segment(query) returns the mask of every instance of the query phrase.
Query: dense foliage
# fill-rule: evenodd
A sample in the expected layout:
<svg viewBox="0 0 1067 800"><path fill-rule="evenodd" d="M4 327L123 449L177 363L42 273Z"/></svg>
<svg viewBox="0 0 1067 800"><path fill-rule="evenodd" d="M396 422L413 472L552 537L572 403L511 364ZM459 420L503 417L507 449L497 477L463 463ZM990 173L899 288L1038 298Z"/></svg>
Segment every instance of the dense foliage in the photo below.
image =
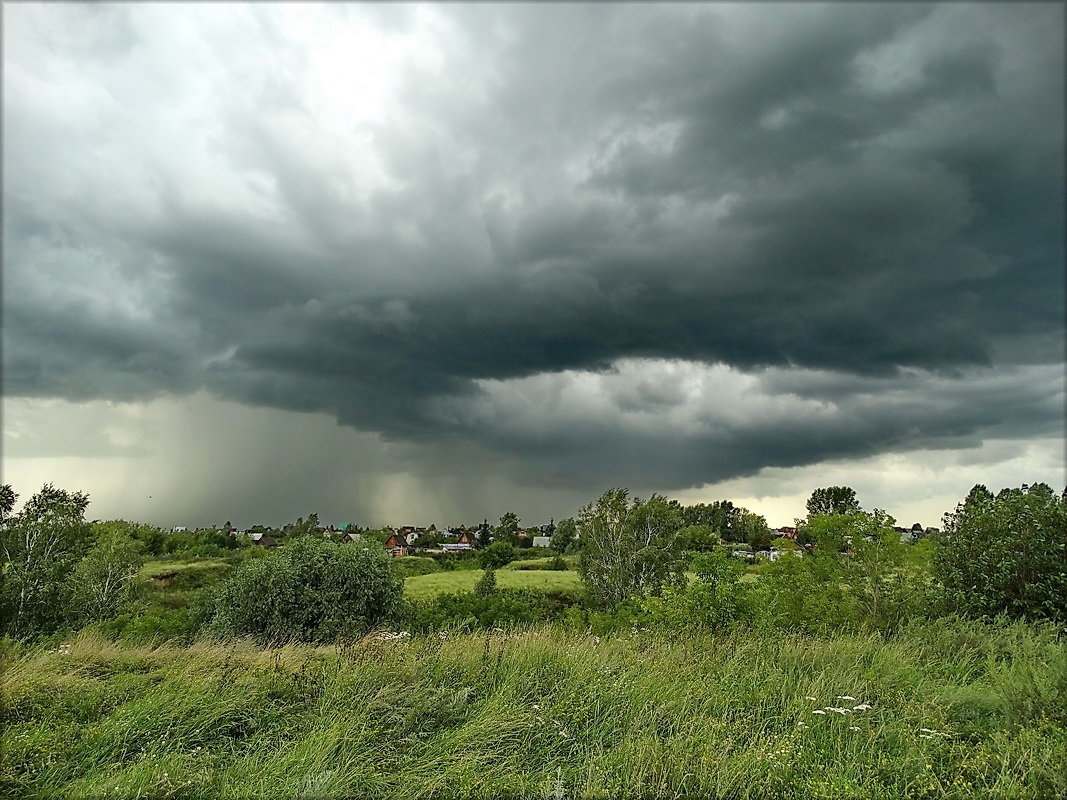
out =
<svg viewBox="0 0 1067 800"><path fill-rule="evenodd" d="M934 568L951 607L976 615L1006 614L1067 620L1067 492L1059 496L1046 484L1039 483L1017 489L1003 489L995 497L982 485L975 486L953 514L946 515L943 546L939 549Z"/></svg>
<svg viewBox="0 0 1067 800"><path fill-rule="evenodd" d="M64 624L72 615L70 575L91 546L90 530L84 518L89 499L85 493L64 491L48 484L26 502L22 510L14 516L10 513L17 495L7 487L2 499L4 516L0 529L0 548L3 558L3 580L0 589L0 600L7 631L16 637L50 632Z"/></svg>
<svg viewBox="0 0 1067 800"><path fill-rule="evenodd" d="M213 632L223 635L250 635L263 642L299 641L328 642L340 636L359 633L388 620L400 609L403 582L391 571L389 558L382 550L333 543L305 535L261 557L242 564L222 586L215 600L215 610L210 625Z"/></svg>
<svg viewBox="0 0 1067 800"><path fill-rule="evenodd" d="M681 523L680 508L657 494L646 500L635 498L629 503L626 489L612 489L579 512L579 523L584 541L579 568L593 602L611 606L635 594L658 593L664 585L682 582L685 563L684 551L679 547L675 535Z"/></svg>

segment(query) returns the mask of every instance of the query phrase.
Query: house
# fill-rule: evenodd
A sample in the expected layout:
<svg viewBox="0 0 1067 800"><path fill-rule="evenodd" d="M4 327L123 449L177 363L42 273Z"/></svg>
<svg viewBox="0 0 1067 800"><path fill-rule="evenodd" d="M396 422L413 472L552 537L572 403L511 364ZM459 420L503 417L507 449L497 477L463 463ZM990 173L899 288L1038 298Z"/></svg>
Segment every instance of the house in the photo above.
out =
<svg viewBox="0 0 1067 800"><path fill-rule="evenodd" d="M533 547L543 547L547 548L551 546L551 536L540 535L533 538Z"/></svg>
<svg viewBox="0 0 1067 800"><path fill-rule="evenodd" d="M465 544L473 547L476 542L476 538L474 534L463 529L459 534L457 541L457 544Z"/></svg>
<svg viewBox="0 0 1067 800"><path fill-rule="evenodd" d="M171 531L172 533L183 532L187 532L187 526L174 526Z"/></svg>
<svg viewBox="0 0 1067 800"><path fill-rule="evenodd" d="M796 527L784 526L776 529L776 531L780 537L795 540L797 537L797 531Z"/></svg>
<svg viewBox="0 0 1067 800"><path fill-rule="evenodd" d="M407 554L408 543L403 533L393 533L385 540L385 547L394 557L403 556Z"/></svg>
<svg viewBox="0 0 1067 800"><path fill-rule="evenodd" d="M441 546L442 550L446 552L468 550L472 550L473 546L471 544L463 543L443 543Z"/></svg>
<svg viewBox="0 0 1067 800"><path fill-rule="evenodd" d="M253 545L266 548L274 548L278 546L277 541L268 535L259 533L261 534L253 534Z"/></svg>

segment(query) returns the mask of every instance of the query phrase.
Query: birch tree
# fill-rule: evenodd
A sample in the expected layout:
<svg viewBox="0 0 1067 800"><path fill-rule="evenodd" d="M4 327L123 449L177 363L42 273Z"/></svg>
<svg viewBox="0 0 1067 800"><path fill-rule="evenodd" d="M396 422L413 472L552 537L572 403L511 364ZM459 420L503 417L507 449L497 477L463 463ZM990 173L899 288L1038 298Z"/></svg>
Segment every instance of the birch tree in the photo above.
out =
<svg viewBox="0 0 1067 800"><path fill-rule="evenodd" d="M593 600L608 605L614 605L630 596L659 592L665 584L681 581L684 569L684 552L678 544L676 535L681 523L680 509L660 495L653 495L647 500L636 499L629 501L627 489L615 488L606 492L597 501L579 511L579 525L584 545L579 567L580 573Z"/></svg>
<svg viewBox="0 0 1067 800"><path fill-rule="evenodd" d="M0 552L3 558L3 579L2 594L4 619L10 634L17 636L50 631L59 626L68 614L69 585L67 581L76 563L89 547L89 527L83 518L90 499L84 492L66 492L47 483L39 492L29 499L18 514L5 517L0 525Z"/></svg>

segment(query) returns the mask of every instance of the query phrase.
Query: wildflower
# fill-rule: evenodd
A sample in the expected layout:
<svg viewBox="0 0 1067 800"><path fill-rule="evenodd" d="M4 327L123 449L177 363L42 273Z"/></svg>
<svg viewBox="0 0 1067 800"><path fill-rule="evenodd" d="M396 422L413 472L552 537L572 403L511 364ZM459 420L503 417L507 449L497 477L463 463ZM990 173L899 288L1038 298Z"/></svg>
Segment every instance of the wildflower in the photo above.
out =
<svg viewBox="0 0 1067 800"><path fill-rule="evenodd" d="M537 704L533 704L532 707L533 710L540 710L540 706Z"/></svg>
<svg viewBox="0 0 1067 800"><path fill-rule="evenodd" d="M818 709L816 709L811 712L811 713L819 715L825 715L826 711Z"/></svg>
<svg viewBox="0 0 1067 800"><path fill-rule="evenodd" d="M870 704L863 703L853 707L853 710L856 711L868 710L872 708Z"/></svg>
<svg viewBox="0 0 1067 800"><path fill-rule="evenodd" d="M859 727L855 726L850 726L849 729L851 731L859 731L860 729Z"/></svg>
<svg viewBox="0 0 1067 800"><path fill-rule="evenodd" d="M851 696L838 696L834 699L839 699L844 700L851 701L855 702L856 698Z"/></svg>
<svg viewBox="0 0 1067 800"><path fill-rule="evenodd" d="M935 732L931 729L927 728L920 728L920 731L924 733L933 733Z"/></svg>
<svg viewBox="0 0 1067 800"><path fill-rule="evenodd" d="M816 701L816 698L811 696L807 696L806 699L810 701Z"/></svg>

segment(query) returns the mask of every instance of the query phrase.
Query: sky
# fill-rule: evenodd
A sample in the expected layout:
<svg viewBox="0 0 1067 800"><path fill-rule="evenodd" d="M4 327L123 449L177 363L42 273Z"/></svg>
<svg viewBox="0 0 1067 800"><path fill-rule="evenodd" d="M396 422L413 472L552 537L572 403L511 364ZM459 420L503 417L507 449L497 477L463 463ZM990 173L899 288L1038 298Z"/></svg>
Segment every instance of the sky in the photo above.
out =
<svg viewBox="0 0 1067 800"><path fill-rule="evenodd" d="M785 526L804 513L804 500L817 486L852 485L865 508L884 508L902 524L937 525L973 485L1067 484L1065 451L1064 4L993 3L389 4L5 4L3 8L3 479L26 498L46 482L91 494L90 517L135 519L161 525L278 524L315 511L325 523L457 525L516 511L527 525L571 515L611 486L698 502L729 499Z"/></svg>

